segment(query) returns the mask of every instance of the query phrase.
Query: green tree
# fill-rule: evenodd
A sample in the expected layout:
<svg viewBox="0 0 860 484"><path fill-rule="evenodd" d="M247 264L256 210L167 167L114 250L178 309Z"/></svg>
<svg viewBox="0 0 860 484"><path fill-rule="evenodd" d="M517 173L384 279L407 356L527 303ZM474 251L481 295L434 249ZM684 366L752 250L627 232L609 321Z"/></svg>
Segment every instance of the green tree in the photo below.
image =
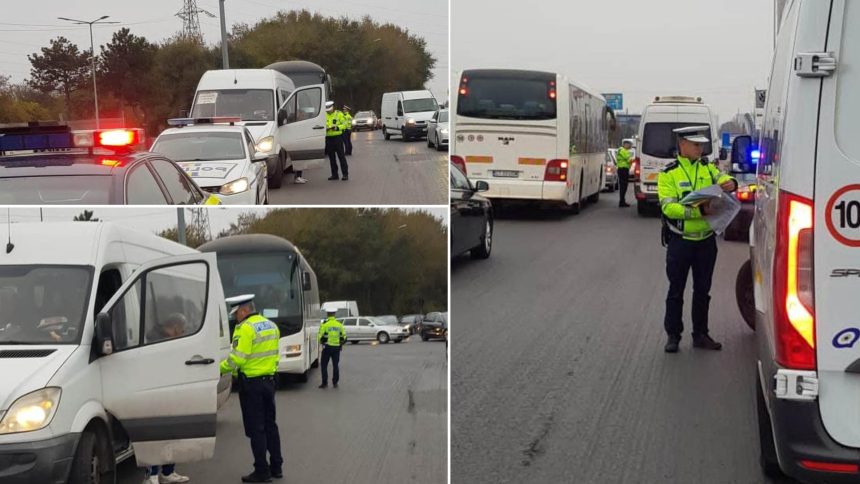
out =
<svg viewBox="0 0 860 484"><path fill-rule="evenodd" d="M36 120L48 120L51 116L49 110L36 101L27 98L27 89L20 86L14 86L9 83L9 77L0 75L0 123L19 122L24 122Z"/></svg>
<svg viewBox="0 0 860 484"><path fill-rule="evenodd" d="M91 53L87 51L80 51L78 46L61 36L50 41L50 46L41 48L41 54L35 53L27 57L31 64L30 78L28 82L33 88L46 93L59 92L63 95L65 102L65 108L67 119L71 116L70 109L72 93L82 87L89 78L90 72Z"/></svg>
<svg viewBox="0 0 860 484"><path fill-rule="evenodd" d="M127 28L123 28L113 34L111 42L102 46L99 61L99 86L119 100L121 107L128 106L141 116L145 125L146 122L146 110L141 110L154 94L151 73L157 51L157 46L149 42L143 37L136 36Z"/></svg>
<svg viewBox="0 0 860 484"><path fill-rule="evenodd" d="M73 221L98 222L100 219L94 217L94 211L90 210L84 210L81 214L74 216Z"/></svg>

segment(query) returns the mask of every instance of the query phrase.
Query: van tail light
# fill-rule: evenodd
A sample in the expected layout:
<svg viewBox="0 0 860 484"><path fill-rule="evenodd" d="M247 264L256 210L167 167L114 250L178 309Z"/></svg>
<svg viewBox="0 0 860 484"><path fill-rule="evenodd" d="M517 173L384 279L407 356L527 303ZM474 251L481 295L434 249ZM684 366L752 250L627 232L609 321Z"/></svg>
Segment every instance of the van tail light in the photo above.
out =
<svg viewBox="0 0 860 484"><path fill-rule="evenodd" d="M638 179L640 175L640 162L639 158L634 158L631 163L631 168L632 176L636 179Z"/></svg>
<svg viewBox="0 0 860 484"><path fill-rule="evenodd" d="M813 269L813 204L811 200L781 190L779 194L777 229L774 263L774 293L773 298L775 321L776 360L783 367L802 370L816 370Z"/></svg>
<svg viewBox="0 0 860 484"><path fill-rule="evenodd" d="M568 180L568 172L569 164L568 160L562 159L555 159L549 161L546 166L544 181L560 181L564 182Z"/></svg>
<svg viewBox="0 0 860 484"><path fill-rule="evenodd" d="M466 174L466 165L464 160L461 156L452 155L451 158L451 163L455 166L459 168L464 175Z"/></svg>

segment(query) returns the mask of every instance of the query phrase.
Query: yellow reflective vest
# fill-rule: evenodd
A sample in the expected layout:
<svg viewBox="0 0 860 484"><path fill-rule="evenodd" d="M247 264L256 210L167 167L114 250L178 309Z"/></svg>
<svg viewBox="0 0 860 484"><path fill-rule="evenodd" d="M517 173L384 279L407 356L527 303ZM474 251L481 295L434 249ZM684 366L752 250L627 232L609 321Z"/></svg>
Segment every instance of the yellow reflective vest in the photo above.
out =
<svg viewBox="0 0 860 484"><path fill-rule="evenodd" d="M625 168L629 169L631 165L631 152L622 147L617 149L616 156L616 164L617 168L621 169Z"/></svg>
<svg viewBox="0 0 860 484"><path fill-rule="evenodd" d="M333 112L326 112L326 136L329 137L340 136L344 130L344 118L343 113L335 109Z"/></svg>
<svg viewBox="0 0 860 484"><path fill-rule="evenodd" d="M343 324L333 317L329 317L320 327L318 335L318 342L327 346L338 347L346 343L347 338Z"/></svg>
<svg viewBox="0 0 860 484"><path fill-rule="evenodd" d="M279 357L278 353L280 332L276 324L256 313L249 316L235 327L233 337L232 350L226 359L221 362L220 367L221 373L231 373L236 376L240 372L247 377L254 377L274 375L277 371Z"/></svg>
<svg viewBox="0 0 860 484"><path fill-rule="evenodd" d="M690 193L704 188L713 184L721 184L727 181L734 181L737 188L737 181L730 176L722 173L711 163L700 161L691 161L684 157L678 156L676 160L664 168L658 176L658 197L663 215L668 219L669 229L688 240L703 240L711 236L713 232L707 221L703 217L699 208L681 204L680 200Z"/></svg>
<svg viewBox="0 0 860 484"><path fill-rule="evenodd" d="M345 127L344 130L351 130L352 126L352 118L351 114L347 113L343 113L345 123Z"/></svg>

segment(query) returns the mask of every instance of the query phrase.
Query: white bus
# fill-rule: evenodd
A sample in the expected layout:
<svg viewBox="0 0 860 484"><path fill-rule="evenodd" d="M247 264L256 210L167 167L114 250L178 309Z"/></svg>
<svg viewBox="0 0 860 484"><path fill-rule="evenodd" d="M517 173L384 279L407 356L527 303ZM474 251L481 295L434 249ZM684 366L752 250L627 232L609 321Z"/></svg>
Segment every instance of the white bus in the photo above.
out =
<svg viewBox="0 0 860 484"><path fill-rule="evenodd" d="M451 159L472 181L487 181L490 189L482 195L495 199L532 201L564 206L577 214L584 200L596 202L603 184L603 167L613 115L602 96L557 73L534 71L498 69L473 69L462 72L459 79L458 94L454 99L453 136L450 142Z"/></svg>
<svg viewBox="0 0 860 484"><path fill-rule="evenodd" d="M204 244L197 249L203 252L215 252L224 293L228 297L244 294L255 294L255 306L260 314L278 325L280 332L278 372L282 374L295 374L306 383L309 369L317 365L320 352L317 336L320 323L319 290L315 273L297 247L286 240L269 234L250 234L225 237ZM236 323L231 317L230 324L231 335Z"/></svg>

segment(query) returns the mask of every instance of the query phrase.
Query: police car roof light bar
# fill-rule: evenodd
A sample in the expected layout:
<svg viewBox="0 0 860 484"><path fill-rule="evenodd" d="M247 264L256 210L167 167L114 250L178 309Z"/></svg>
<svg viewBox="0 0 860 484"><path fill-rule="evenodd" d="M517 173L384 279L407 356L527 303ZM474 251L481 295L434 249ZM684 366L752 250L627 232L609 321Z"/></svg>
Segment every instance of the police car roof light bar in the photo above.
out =
<svg viewBox="0 0 860 484"><path fill-rule="evenodd" d="M115 151L128 151L143 141L143 130L138 128L130 129L89 130L72 131L67 125L53 123L31 123L27 125L14 125L0 126L0 153L22 151L67 150L77 148L87 148L91 155L93 148L99 147Z"/></svg>

